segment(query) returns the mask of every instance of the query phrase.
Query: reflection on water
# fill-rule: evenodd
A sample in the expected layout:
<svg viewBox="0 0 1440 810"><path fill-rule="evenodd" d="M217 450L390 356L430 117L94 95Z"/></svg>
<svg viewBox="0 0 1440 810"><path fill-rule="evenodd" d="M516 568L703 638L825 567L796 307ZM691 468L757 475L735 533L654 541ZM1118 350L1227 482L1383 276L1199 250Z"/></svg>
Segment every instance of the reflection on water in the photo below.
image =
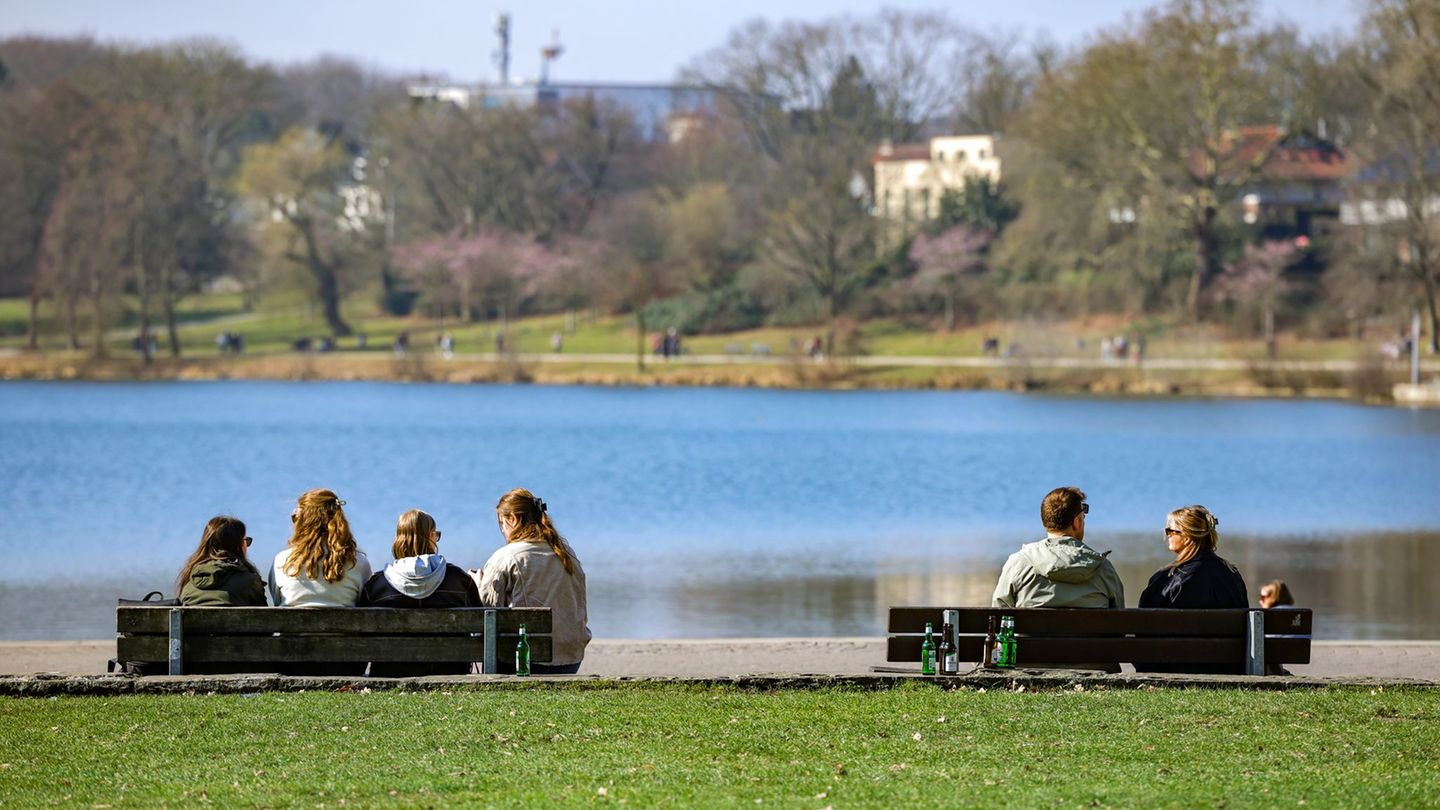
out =
<svg viewBox="0 0 1440 810"><path fill-rule="evenodd" d="M1091 544L1112 551L1133 606L1147 577L1168 560L1159 534L1167 509L1200 501L1223 519L1222 554L1240 567L1253 593L1270 577L1286 578L1302 604L1318 610L1317 633L1324 638L1440 638L1440 606L1428 580L1439 561L1440 537L1432 531L1440 473L1440 411L1403 411L1330 402L1102 400L979 392L812 392L237 382L233 383L79 384L0 383L0 638L94 638L112 635L114 598L165 589L213 514L235 514L247 522L261 569L284 546L295 496L313 486L339 491L359 541L377 569L387 558L396 515L415 506L435 514L444 533L442 551L456 564L478 566L499 543L492 506L503 491L520 484L540 493L588 568L592 629L606 637L873 635L883 633L885 608L902 604L986 604L1004 557L1038 535L1038 501L1053 485L1076 484L1089 492ZM1315 534L1296 534L1296 515L1324 519Z"/></svg>
<svg viewBox="0 0 1440 810"><path fill-rule="evenodd" d="M598 638L647 638L884 635L886 609L900 605L988 605L1001 564L1013 546L998 545L987 555L885 556L868 565L852 559L823 565L817 558L751 554L660 556L632 569L613 561L589 564L591 626ZM1223 538L1221 554L1239 567L1254 598L1264 581L1285 578L1301 605L1316 610L1315 635L1322 639L1440 639L1440 591L1429 586L1433 571L1440 570L1440 534L1379 534L1323 538ZM152 577L102 577L83 584L11 583L0 589L0 616L11 617L2 637L13 639L104 638L114 633L113 611L116 594L138 598L165 578L158 572ZM1126 587L1127 604L1133 607L1150 575L1169 561L1161 540L1129 535L1094 545L1110 549Z"/></svg>

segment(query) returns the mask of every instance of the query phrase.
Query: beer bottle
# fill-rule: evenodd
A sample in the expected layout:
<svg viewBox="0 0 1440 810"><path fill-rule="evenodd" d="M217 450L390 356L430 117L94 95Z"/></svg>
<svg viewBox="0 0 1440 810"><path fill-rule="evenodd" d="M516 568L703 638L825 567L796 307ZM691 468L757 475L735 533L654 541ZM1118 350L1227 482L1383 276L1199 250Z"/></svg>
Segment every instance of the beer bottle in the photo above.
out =
<svg viewBox="0 0 1440 810"><path fill-rule="evenodd" d="M984 641L982 664L983 668L994 668L1000 666L996 656L997 643L996 626L996 618L992 613L988 618L986 635Z"/></svg>
<svg viewBox="0 0 1440 810"><path fill-rule="evenodd" d="M1000 657L1004 660L1001 666L1008 668L1016 666L1017 644L1014 633L1014 616L1003 616L1001 620L1001 628L999 638Z"/></svg>
<svg viewBox="0 0 1440 810"><path fill-rule="evenodd" d="M519 628L519 639L517 643L515 654L515 675L520 676L527 676L531 675L530 658L530 646L525 625L521 624Z"/></svg>
<svg viewBox="0 0 1440 810"><path fill-rule="evenodd" d="M921 659L922 675L936 675L936 649L933 634L933 627L932 623L927 622L921 652Z"/></svg>
<svg viewBox="0 0 1440 810"><path fill-rule="evenodd" d="M954 675L958 673L958 659L952 637L954 632L952 623L946 622L942 626L942 635L937 651L937 655L940 666L940 673L944 675Z"/></svg>

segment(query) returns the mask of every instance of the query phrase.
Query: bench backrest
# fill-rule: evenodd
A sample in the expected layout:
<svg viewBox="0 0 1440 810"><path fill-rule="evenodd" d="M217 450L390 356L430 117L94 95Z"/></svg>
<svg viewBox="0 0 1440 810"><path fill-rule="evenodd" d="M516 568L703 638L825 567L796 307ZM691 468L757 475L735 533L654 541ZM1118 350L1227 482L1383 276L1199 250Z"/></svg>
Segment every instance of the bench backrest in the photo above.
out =
<svg viewBox="0 0 1440 810"><path fill-rule="evenodd" d="M1145 662L1178 665L1208 664L1246 666L1245 671L1263 671L1266 664L1309 664L1313 611L1303 608L1192 610L1164 609L1071 609L964 607L892 607L889 612L887 661L895 662L919 662L925 624L932 623L938 645L945 609L958 611L957 652L961 662L983 661L983 644L990 617L1013 616L1019 644L1019 665L1109 664Z"/></svg>
<svg viewBox="0 0 1440 810"><path fill-rule="evenodd" d="M186 666L200 664L233 672L266 671L277 662L300 664L358 663L370 662L403 663L485 662L485 672L495 672L499 657L514 650L520 624L525 624L530 643L532 663L547 663L552 659L550 608L455 608L433 609L358 608L197 607L117 606L117 658L123 661L168 662L169 674L183 674Z"/></svg>

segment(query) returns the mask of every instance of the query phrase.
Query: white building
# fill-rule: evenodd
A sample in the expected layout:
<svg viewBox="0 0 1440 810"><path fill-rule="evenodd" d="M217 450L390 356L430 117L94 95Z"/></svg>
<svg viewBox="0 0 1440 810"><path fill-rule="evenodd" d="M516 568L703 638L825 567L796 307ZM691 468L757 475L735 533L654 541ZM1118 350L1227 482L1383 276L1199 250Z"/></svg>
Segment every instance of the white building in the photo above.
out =
<svg viewBox="0 0 1440 810"><path fill-rule="evenodd" d="M947 190L961 190L972 178L985 177L993 184L999 182L1001 175L1001 161L995 153L995 137L991 135L952 135L932 138L928 143L896 145L884 142L872 157L875 182L875 215L901 226L922 223L939 215L941 198Z"/></svg>

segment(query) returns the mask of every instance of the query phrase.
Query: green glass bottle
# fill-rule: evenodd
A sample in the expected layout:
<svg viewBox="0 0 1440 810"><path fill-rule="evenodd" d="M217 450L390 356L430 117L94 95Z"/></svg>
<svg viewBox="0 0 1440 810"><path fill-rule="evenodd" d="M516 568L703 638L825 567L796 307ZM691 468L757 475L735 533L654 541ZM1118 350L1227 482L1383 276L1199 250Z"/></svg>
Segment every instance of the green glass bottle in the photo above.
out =
<svg viewBox="0 0 1440 810"><path fill-rule="evenodd" d="M936 647L933 635L933 628L932 623L927 622L921 652L921 659L922 675L936 675Z"/></svg>
<svg viewBox="0 0 1440 810"><path fill-rule="evenodd" d="M519 639L517 643L515 654L515 672L517 676L527 676L531 675L530 656L530 646L525 625L521 624L519 628Z"/></svg>
<svg viewBox="0 0 1440 810"><path fill-rule="evenodd" d="M1009 668L1016 667L1018 652L1018 643L1015 636L1014 616L1003 616L1001 620L1001 629L998 639L999 654L1000 661L997 666Z"/></svg>

